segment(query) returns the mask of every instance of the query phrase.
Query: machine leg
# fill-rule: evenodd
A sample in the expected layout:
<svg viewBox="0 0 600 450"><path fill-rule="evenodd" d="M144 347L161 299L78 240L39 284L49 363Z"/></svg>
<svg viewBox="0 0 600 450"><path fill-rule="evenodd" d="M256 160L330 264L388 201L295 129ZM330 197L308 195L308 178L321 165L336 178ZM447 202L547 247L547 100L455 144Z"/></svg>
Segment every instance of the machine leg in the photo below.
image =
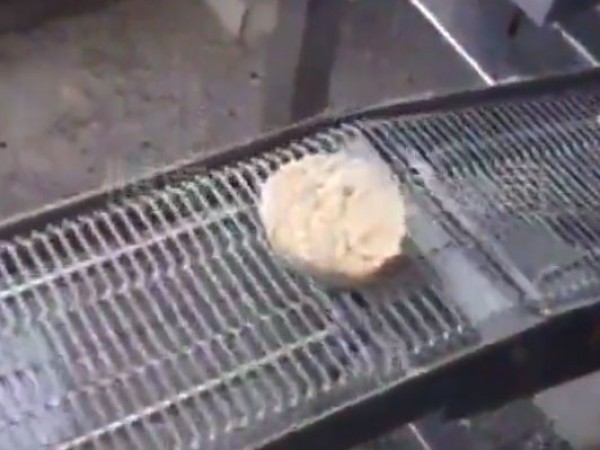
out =
<svg viewBox="0 0 600 450"><path fill-rule="evenodd" d="M270 129L286 125L317 114L325 109L328 105L332 70L335 62L335 57L340 35L340 26L345 0L279 0L279 14L277 24L267 44L265 88L263 111L263 129Z"/></svg>

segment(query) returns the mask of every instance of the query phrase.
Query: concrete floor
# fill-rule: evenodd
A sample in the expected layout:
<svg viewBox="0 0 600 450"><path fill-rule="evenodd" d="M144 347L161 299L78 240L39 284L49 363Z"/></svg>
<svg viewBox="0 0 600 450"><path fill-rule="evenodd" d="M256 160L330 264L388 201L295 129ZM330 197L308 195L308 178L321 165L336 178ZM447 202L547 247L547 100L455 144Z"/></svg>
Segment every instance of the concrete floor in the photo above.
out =
<svg viewBox="0 0 600 450"><path fill-rule="evenodd" d="M33 29L0 36L0 219L112 182L116 176L132 176L189 155L256 135L261 126L259 116L262 88L262 48L244 48L230 41L200 0L126 0L93 12L53 20ZM405 0L348 0L348 16L345 20L342 43L334 76L332 108L344 108L432 91L458 90L479 84L477 77L460 62L453 52ZM560 415L579 406L562 400L565 396L552 393L546 397L546 407ZM599 381L595 379L567 396L580 402ZM0 8L0 30L5 22ZM415 31L422 37L417 41L412 38ZM593 422L586 430L596 430ZM595 438L587 437L584 446ZM600 416L591 416L597 423Z"/></svg>
<svg viewBox="0 0 600 450"><path fill-rule="evenodd" d="M254 54L227 44L218 27L199 1L131 0L93 14L56 21L29 32L4 36L0 41L0 144L0 188L3 194L0 200L0 215L4 216L95 187L111 178L117 168L123 167L126 176L183 157L190 153L247 135L258 128L258 117L254 114L260 98L259 85L252 82L251 74L258 70L258 61Z"/></svg>
<svg viewBox="0 0 600 450"><path fill-rule="evenodd" d="M260 128L260 112L262 61L261 48L244 48L230 41L200 0L127 0L92 13L55 20L28 31L2 35L0 41L0 218L96 187L121 175L130 176L188 155L255 135ZM429 28L417 13L399 1L391 8L387 0L350 0L334 82L332 107L343 108L436 89L460 89L477 81L434 32L421 33L427 42L416 42L408 37L414 27ZM418 52L418 47L425 46L453 70L443 73L430 69L431 59L427 52Z"/></svg>

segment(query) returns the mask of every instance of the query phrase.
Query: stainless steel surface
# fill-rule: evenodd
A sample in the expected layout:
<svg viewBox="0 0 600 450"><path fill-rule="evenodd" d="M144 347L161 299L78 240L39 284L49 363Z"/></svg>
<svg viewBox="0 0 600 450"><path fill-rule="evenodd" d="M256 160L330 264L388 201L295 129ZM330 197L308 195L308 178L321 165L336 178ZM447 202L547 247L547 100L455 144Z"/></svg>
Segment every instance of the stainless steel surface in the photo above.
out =
<svg viewBox="0 0 600 450"><path fill-rule="evenodd" d="M545 76L552 73L576 70L596 65L595 52L587 49L594 46L598 39L598 33L593 20L587 21L585 28L579 27L577 34L573 34L570 28L561 25L540 27L525 19L514 32L510 31L516 8L508 1L467 0L411 0L412 4L418 9L476 73L489 85L514 79ZM591 9L586 15L595 15L596 11Z"/></svg>
<svg viewBox="0 0 600 450"><path fill-rule="evenodd" d="M563 36L578 53L593 66L598 66L600 59L600 41L597 36L598 30L598 23L600 23L600 7L597 7L583 13L566 18L559 23L553 24L563 35Z"/></svg>
<svg viewBox="0 0 600 450"><path fill-rule="evenodd" d="M521 8L534 20L540 24L549 21L558 19L565 16L583 11L590 8L598 2L598 0L511 0Z"/></svg>
<svg viewBox="0 0 600 450"><path fill-rule="evenodd" d="M0 318L3 338L12 343L13 354L3 368L2 379L14 391L30 396L31 401L16 401L9 417L0 418L1 435L12 437L11 448L35 449L42 445L68 450L93 443L96 448L201 448L230 449L246 447L345 404L408 373L471 339L469 326L455 305L441 299L432 280L408 290L399 280L383 291L332 294L306 280L290 275L279 266L263 240L255 209L256 189L262 179L284 161L314 152L333 150L347 128L249 161L242 161L161 190L145 192L81 217L66 218L64 222L2 243ZM35 358L26 356L32 339L40 340ZM436 252L457 252L450 244ZM53 416L52 429L48 431L47 416Z"/></svg>

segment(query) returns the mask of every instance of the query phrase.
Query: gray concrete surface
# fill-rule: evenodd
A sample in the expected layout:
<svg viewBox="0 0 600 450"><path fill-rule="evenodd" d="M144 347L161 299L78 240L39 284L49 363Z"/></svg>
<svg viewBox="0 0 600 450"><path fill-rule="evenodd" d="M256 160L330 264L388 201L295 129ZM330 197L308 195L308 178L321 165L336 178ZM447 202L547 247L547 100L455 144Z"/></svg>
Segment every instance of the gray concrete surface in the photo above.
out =
<svg viewBox="0 0 600 450"><path fill-rule="evenodd" d="M252 136L260 130L262 49L245 47L231 40L200 0L126 0L99 10L51 21L33 29L0 36L0 217L6 217L98 186L114 179L114 173L131 175L194 153ZM407 8L403 0L393 4L386 0L349 0L342 47L334 78L333 107L343 108L436 89L459 89L475 82L475 78L414 10ZM435 64L444 63L444 72L432 70L432 54L436 55ZM411 34L417 31L423 38L417 42Z"/></svg>
<svg viewBox="0 0 600 450"><path fill-rule="evenodd" d="M56 21L28 32L4 36L0 40L0 183L0 215L4 216L100 185L116 166L124 165L126 174L138 173L148 167L166 163L196 151L246 136L258 127L258 117L253 112L259 105L260 85L252 74L259 70L259 62L254 54L227 42L213 19L199 1L131 0L93 14Z"/></svg>
<svg viewBox="0 0 600 450"><path fill-rule="evenodd" d="M536 404L555 422L556 430L576 448L583 450L600 450L600 375L596 373L590 375L542 393L536 397Z"/></svg>

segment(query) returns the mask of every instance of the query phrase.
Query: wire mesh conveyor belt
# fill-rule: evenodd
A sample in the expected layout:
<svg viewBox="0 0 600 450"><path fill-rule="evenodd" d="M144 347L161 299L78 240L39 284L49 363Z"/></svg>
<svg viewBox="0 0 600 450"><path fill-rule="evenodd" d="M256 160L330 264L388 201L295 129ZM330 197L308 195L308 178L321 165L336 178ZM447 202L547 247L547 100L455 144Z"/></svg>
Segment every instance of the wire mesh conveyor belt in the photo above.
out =
<svg viewBox="0 0 600 450"><path fill-rule="evenodd" d="M433 115L423 118L388 120L375 125L368 125L362 128L390 159L398 158L397 148L407 149L404 156L411 168L411 172L438 201L443 209L452 215L492 254L520 288L523 300L536 308L544 310L565 301L598 296L600 279L597 275L600 237L600 163L600 94L591 89L557 98L544 98L515 105L509 103Z"/></svg>
<svg viewBox="0 0 600 450"><path fill-rule="evenodd" d="M519 100L524 85L492 89L506 99L469 107L404 117L388 107L345 120L325 120L252 143L247 148L177 168L112 193L97 194L5 225L0 235L0 448L227 449L254 448L352 406L358 408L365 399L441 369L447 364L546 319L553 309L522 307L532 301L550 305L591 301L594 293L596 230L593 225L599 130L600 84L597 74L585 83L565 80L526 100ZM357 292L331 292L278 266L266 243L257 219L256 205L258 185L282 163L311 153L335 151L342 139L362 132L394 167L417 211L408 225L421 256L415 259L411 281L403 273L389 286ZM533 226L542 249L558 245L557 256L569 249L569 260L555 260L547 253L541 262L522 261L517 251L533 239L526 232ZM519 317L518 327L489 331L486 323L507 314ZM552 213L527 208L542 193ZM575 286L567 296L555 284L556 277L563 277ZM521 188L509 192L504 175L515 178ZM512 234L525 233L514 247ZM545 188L531 190L541 179Z"/></svg>

